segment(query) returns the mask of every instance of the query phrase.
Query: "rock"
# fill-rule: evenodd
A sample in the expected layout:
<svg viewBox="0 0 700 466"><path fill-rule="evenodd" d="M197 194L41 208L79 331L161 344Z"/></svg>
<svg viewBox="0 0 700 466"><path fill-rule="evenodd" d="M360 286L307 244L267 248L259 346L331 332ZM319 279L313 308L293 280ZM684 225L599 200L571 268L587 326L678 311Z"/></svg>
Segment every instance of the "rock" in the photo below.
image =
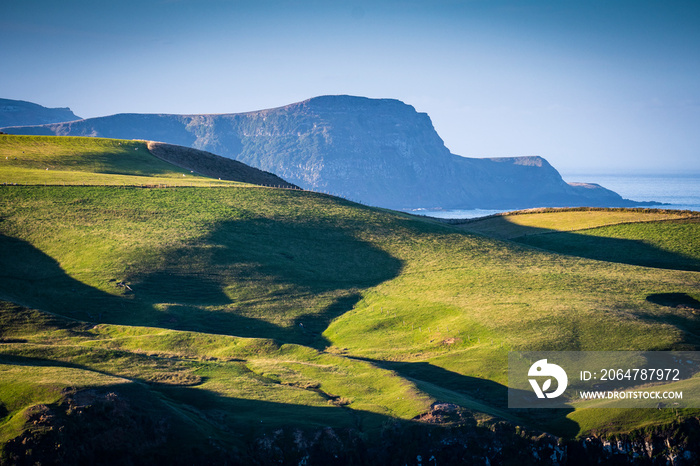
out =
<svg viewBox="0 0 700 466"><path fill-rule="evenodd" d="M49 108L33 103L24 101L5 99L0 99L0 126L16 126L39 125L77 120L81 119L68 108Z"/></svg>
<svg viewBox="0 0 700 466"><path fill-rule="evenodd" d="M326 192L371 205L396 209L438 208L449 209L518 209L536 207L560 207L583 206L618 207L635 205L613 192L594 184L567 184L546 160L538 156L482 159L463 157L450 153L435 130L429 116L398 100L343 96L323 96L278 108L239 114L195 115L123 114L63 123L2 129L12 134L44 134L154 140L190 147L221 155L274 174L302 188Z"/></svg>

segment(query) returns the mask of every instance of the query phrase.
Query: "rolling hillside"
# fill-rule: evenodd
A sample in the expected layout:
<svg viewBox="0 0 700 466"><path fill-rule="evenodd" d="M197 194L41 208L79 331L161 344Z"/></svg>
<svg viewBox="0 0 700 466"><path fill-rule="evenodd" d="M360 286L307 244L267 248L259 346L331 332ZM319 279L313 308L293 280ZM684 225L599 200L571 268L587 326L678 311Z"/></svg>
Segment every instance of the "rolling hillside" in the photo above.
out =
<svg viewBox="0 0 700 466"><path fill-rule="evenodd" d="M109 163L96 150L67 152L64 144L79 145L80 139L47 138L32 150L33 138L10 150L36 154L22 168L1 157L0 176L24 172L24 186L0 185L0 300L0 403L0 437L6 462L33 462L57 457L73 463L113 457L113 462L245 462L298 464L304 457L309 464L404 464L433 455L442 463L454 461L531 464L560 453L555 437L539 436L542 430L566 440L570 458L581 448L576 438L645 429L646 436L663 436L667 425L692 426L698 411L576 409L541 413L507 409L505 393L508 350L659 350L699 348L699 221L686 213L602 210L584 214L569 210L513 216L520 231L505 234L494 224L470 233L469 224L455 225L359 205L324 194L286 189L269 189L203 178L198 187L143 188L93 185L84 179L104 180ZM176 180L183 173L153 157L155 165L146 169L139 160L123 160L118 176ZM70 179L61 168L59 184L40 178L39 155L57 167L75 167ZM127 146L123 156L140 154L140 143L88 139L83 143L113 150ZM682 447L696 455L691 441ZM650 256L640 258L639 244Z"/></svg>
<svg viewBox="0 0 700 466"><path fill-rule="evenodd" d="M0 162L2 166L0 182L7 184L80 185L121 185L138 186L146 184L151 185L178 186L230 185L230 181L257 185L296 189L297 187L270 173L262 171L238 162L198 150L150 141L126 141L95 138L26 136L0 135Z"/></svg>

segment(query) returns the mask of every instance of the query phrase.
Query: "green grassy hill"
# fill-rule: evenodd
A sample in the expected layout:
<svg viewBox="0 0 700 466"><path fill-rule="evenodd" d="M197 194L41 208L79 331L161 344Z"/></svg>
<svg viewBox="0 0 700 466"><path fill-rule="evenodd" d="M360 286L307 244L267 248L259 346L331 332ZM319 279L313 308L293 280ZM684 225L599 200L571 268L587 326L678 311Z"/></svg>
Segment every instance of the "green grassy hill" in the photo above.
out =
<svg viewBox="0 0 700 466"><path fill-rule="evenodd" d="M7 459L29 454L21 445L34 444L34 454L72 437L55 437L61 422L69 432L72 419L85 419L106 435L114 429L105 416L116 409L125 425L147 404L154 426L144 420L134 432L149 432L148 442L129 438L146 457L154 459L171 444L191 452L236 451L244 457L252 442L284 426L310 433L331 426L348 446L356 434L366 443L397 422L404 428L433 425L424 420L437 401L463 407L458 425L492 426L500 420L570 438L603 428L620 432L699 415L693 410L671 416L663 410L579 410L545 415L506 409L507 352L513 350L641 350L698 349L700 326L695 305L700 299L698 218L658 211L596 211L594 223L574 211L516 215L518 234L505 233L496 224L471 233L468 225L452 225L360 205L318 193L254 187L201 179L199 188L127 188L116 186L81 186L83 179L104 179L114 157L94 163L96 149L67 152L66 145L92 144L135 157L134 166L120 158L119 176L149 177L176 180L181 173L159 164L144 168L136 142L42 138L40 146L16 144L0 169L0 177L19 173L12 154L26 153L24 186L0 186L0 300L0 403L0 438ZM72 186L44 186L39 160L52 163ZM675 307L679 299L692 305Z"/></svg>
<svg viewBox="0 0 700 466"><path fill-rule="evenodd" d="M19 136L0 134L0 184L37 185L155 186L229 186L237 184L271 185L285 187L294 187L276 176L228 159L192 149L147 141L132 141L96 138L73 137ZM211 176L212 168L218 169L218 177Z"/></svg>

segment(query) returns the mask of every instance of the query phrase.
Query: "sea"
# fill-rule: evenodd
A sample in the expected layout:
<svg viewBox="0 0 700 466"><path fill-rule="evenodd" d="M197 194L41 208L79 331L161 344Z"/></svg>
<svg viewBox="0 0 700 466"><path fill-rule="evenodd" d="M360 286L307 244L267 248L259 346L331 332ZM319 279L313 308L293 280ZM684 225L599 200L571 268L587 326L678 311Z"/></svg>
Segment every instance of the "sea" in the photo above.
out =
<svg viewBox="0 0 700 466"><path fill-rule="evenodd" d="M648 207L667 209L700 211L700 173L695 174L587 174L575 173L577 174L562 174L563 179L568 182L582 182L595 183L620 194L623 198L641 202L648 201L655 201L665 204L656 206L643 206ZM486 209L449 210L415 209L410 213L440 218L476 218L517 209L490 210Z"/></svg>

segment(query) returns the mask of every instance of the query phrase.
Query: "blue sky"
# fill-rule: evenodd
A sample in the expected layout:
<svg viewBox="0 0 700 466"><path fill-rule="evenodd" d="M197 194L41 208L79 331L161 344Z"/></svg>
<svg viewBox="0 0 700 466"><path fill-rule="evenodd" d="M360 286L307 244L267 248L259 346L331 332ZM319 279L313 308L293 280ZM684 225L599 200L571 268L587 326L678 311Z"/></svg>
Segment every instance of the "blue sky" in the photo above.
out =
<svg viewBox="0 0 700 466"><path fill-rule="evenodd" d="M430 115L435 127L452 153L473 157L542 155L563 173L626 172L700 172L700 1L554 0L471 0L321 1L127 0L119 2L23 0L0 5L0 97L32 101L49 107L69 107L82 118L126 112L161 113L233 113L280 106L323 94L346 94L399 99Z"/></svg>

